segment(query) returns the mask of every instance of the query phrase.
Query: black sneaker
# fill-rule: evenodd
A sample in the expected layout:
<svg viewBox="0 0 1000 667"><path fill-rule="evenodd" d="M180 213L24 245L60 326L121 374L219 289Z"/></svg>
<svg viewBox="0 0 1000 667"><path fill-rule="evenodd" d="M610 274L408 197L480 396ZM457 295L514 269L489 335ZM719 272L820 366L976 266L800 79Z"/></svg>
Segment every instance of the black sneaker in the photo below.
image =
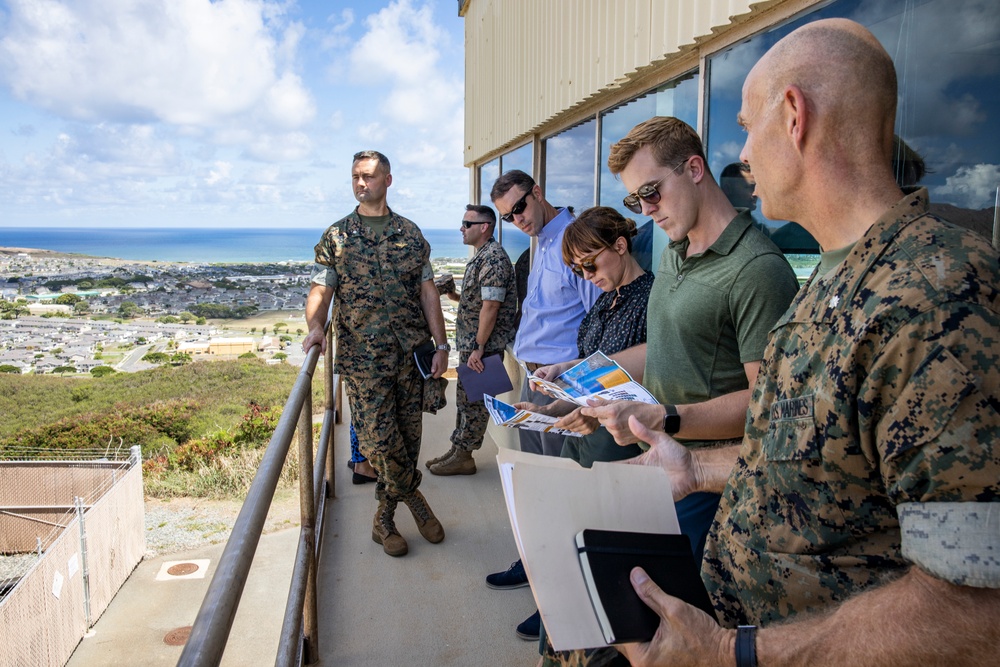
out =
<svg viewBox="0 0 1000 667"><path fill-rule="evenodd" d="M520 559L511 564L509 568L505 571L491 574L486 577L487 586L496 589L507 590L521 588L529 585L528 579L526 575Z"/></svg>
<svg viewBox="0 0 1000 667"><path fill-rule="evenodd" d="M533 614L517 626L516 631L517 636L522 639L528 641L538 641L540 636L540 613L536 610Z"/></svg>

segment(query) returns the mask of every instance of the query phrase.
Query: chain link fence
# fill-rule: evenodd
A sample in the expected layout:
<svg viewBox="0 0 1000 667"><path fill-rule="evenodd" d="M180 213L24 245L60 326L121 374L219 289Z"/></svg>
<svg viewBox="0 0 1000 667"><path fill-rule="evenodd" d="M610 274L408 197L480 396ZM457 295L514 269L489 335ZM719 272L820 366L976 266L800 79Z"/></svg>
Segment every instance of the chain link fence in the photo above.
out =
<svg viewBox="0 0 1000 667"><path fill-rule="evenodd" d="M72 452L72 459L55 460L58 453L50 451L5 451L6 460L0 460L0 638L0 666L64 665L83 636L106 609L110 601L145 553L144 515L141 458L138 446L129 450Z"/></svg>

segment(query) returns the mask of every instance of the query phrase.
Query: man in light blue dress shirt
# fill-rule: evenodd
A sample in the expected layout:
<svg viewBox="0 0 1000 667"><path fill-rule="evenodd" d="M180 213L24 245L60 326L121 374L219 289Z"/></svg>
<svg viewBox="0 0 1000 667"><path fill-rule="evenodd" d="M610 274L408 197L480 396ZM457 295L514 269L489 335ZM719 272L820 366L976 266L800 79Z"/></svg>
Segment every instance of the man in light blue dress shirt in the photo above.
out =
<svg viewBox="0 0 1000 667"><path fill-rule="evenodd" d="M530 176L523 171L513 170L500 175L492 188L491 198L502 219L537 240L528 281L528 290L522 306L522 315L514 345L514 355L532 371L540 367L577 358L577 334L580 323L602 291L588 281L576 276L562 260L562 239L565 229L574 219L571 209L554 207L545 200L540 188ZM524 430L519 430L521 451L559 457L564 436ZM522 389L521 400L544 406L554 400L543 393L531 391L526 382Z"/></svg>
<svg viewBox="0 0 1000 667"><path fill-rule="evenodd" d="M528 282L527 293L522 304L522 314L514 344L514 354L532 373L536 368L578 358L577 335L581 322L602 291L588 281L576 276L562 260L562 239L565 228L575 220L570 208L557 208L548 203L532 177L523 171L513 170L500 175L492 188L491 199L502 220L512 224L536 240ZM519 429L520 447L522 451L553 456L560 456L564 436ZM506 571L489 575L485 580L490 587L503 590L528 586L528 581L519 559ZM536 610L530 617L517 626L517 635L526 640L537 640L540 632L540 614ZM521 390L521 400L540 405L545 405L555 400L545 394L531 390L526 380Z"/></svg>

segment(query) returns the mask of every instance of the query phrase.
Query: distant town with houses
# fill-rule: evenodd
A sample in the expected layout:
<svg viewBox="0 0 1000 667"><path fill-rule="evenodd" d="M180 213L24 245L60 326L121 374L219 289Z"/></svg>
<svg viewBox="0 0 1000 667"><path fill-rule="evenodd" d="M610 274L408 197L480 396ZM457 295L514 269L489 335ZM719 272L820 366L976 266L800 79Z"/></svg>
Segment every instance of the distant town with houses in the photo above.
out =
<svg viewBox="0 0 1000 667"><path fill-rule="evenodd" d="M307 262L284 262L264 264L210 264L108 259L22 248L0 248L0 371L9 373L62 374L86 374L116 371L133 372L168 363L229 359L252 353L270 363L300 364L304 357L299 344L305 332L304 309L311 267ZM436 265L435 270L461 273L463 263ZM443 298L446 321L454 322L454 306Z"/></svg>

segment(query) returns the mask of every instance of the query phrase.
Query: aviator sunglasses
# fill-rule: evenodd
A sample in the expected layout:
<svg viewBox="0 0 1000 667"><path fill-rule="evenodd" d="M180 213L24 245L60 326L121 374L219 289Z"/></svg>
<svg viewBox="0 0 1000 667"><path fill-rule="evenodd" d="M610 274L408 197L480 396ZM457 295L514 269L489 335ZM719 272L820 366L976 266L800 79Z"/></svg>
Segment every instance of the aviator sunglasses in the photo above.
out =
<svg viewBox="0 0 1000 667"><path fill-rule="evenodd" d="M516 202L514 204L509 212L500 216L503 221L512 223L515 215L518 215L523 213L527 206L527 197L531 194L533 187L528 189L520 199Z"/></svg>
<svg viewBox="0 0 1000 667"><path fill-rule="evenodd" d="M571 263L570 267L573 273L582 278L585 271L592 274L596 273L597 269L595 261L600 254L607 250L609 246L606 246L592 256L581 261L579 264Z"/></svg>
<svg viewBox="0 0 1000 667"><path fill-rule="evenodd" d="M660 201L661 196L658 191L658 187L666 177L665 176L655 183L644 185L637 189L635 192L628 195L623 198L623 205L630 211L637 214L641 214L642 210L640 199L655 205ZM687 162L687 157L670 170L676 174L676 170Z"/></svg>

